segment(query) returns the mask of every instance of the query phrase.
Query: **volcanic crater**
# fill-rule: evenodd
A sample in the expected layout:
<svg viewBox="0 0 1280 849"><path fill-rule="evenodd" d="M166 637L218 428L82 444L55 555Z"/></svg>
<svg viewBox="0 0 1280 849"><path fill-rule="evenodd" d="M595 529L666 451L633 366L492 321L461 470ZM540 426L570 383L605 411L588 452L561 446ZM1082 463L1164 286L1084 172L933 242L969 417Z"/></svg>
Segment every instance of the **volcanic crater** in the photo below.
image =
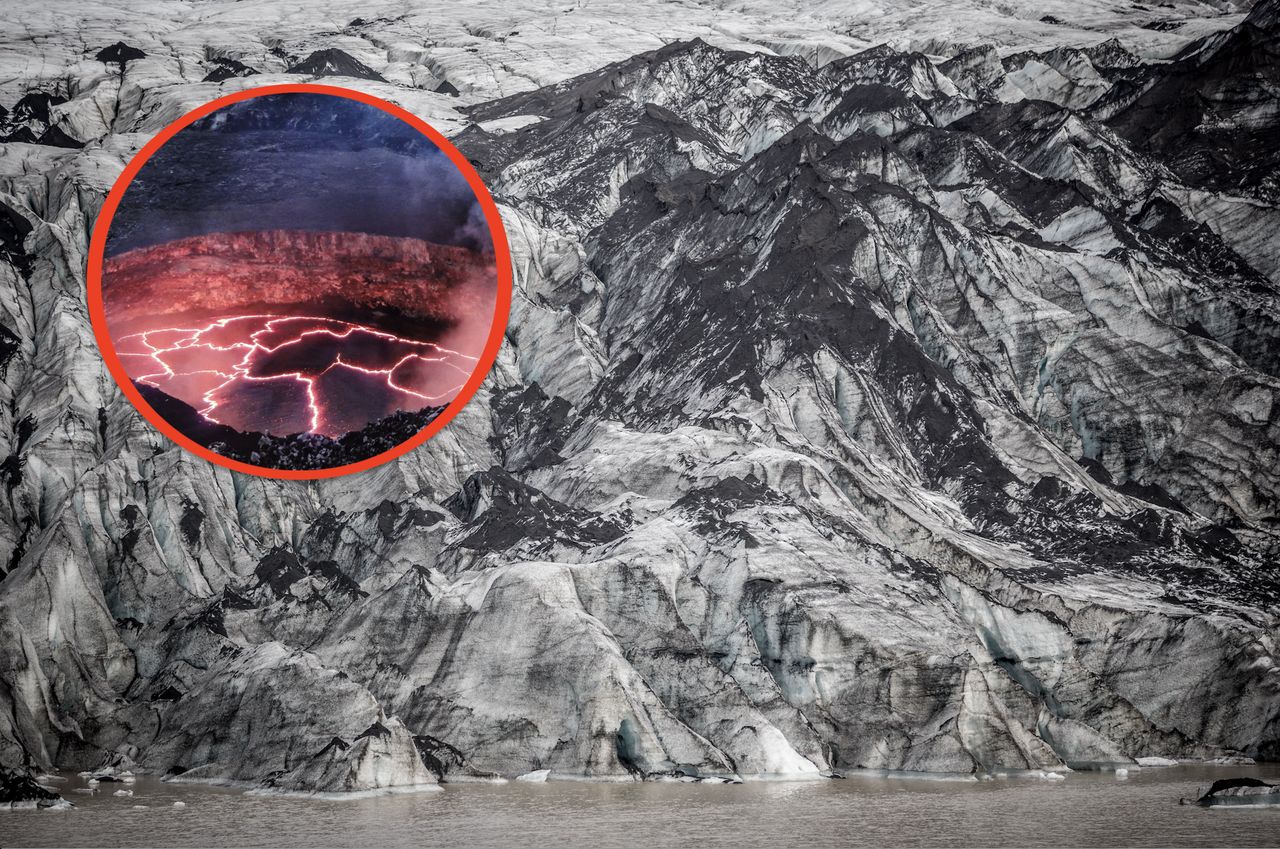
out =
<svg viewBox="0 0 1280 849"><path fill-rule="evenodd" d="M244 433L281 437L315 435L337 440L398 413L445 406L455 397L477 366L490 329L496 297L496 275L493 257L468 248L365 233L274 230L207 234L135 249L107 259L102 279L108 329L127 376L153 400L160 393L194 411L200 419ZM181 422L170 420L179 430L190 431L192 418L185 410Z"/></svg>

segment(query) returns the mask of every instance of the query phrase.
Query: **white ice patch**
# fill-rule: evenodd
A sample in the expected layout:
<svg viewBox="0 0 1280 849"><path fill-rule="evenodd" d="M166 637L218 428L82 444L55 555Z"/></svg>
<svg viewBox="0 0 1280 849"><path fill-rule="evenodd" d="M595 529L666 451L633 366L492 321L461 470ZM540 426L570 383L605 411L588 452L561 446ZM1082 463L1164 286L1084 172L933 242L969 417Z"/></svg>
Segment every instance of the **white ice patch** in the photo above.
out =
<svg viewBox="0 0 1280 849"><path fill-rule="evenodd" d="M505 134L525 127L534 125L546 120L545 116L526 114L505 117L479 123L478 127L488 133L497 134Z"/></svg>
<svg viewBox="0 0 1280 849"><path fill-rule="evenodd" d="M516 781L530 783L546 783L551 771L548 769L541 769L522 774L516 777Z"/></svg>

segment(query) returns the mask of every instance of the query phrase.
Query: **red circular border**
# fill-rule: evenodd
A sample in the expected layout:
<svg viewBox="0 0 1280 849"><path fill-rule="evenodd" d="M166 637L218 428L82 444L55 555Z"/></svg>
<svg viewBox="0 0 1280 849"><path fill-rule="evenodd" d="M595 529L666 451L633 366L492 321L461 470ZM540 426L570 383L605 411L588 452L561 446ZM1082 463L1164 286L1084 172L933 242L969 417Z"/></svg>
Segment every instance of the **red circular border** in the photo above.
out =
<svg viewBox="0 0 1280 849"><path fill-rule="evenodd" d="M399 106L360 91L319 84L280 84L247 89L220 97L193 110L164 128L131 159L105 199L94 227L87 269L87 290L90 319L99 348L113 378L138 411L165 436L197 456L233 470L262 477L298 480L333 478L371 469L417 448L445 427L475 394L493 366L505 334L512 294L512 269L508 242L495 202L470 162L437 130ZM116 352L107 329L102 280L106 240L111 221L129 185L152 155L178 132L199 119L230 104L256 97L284 93L319 93L347 98L375 107L407 123L428 137L455 165L471 187L485 215L493 245L497 274L497 287L493 323L483 351L472 374L457 396L436 418L415 435L391 449L359 462L322 469L290 470L256 466L219 455L181 433L153 409L134 386Z"/></svg>

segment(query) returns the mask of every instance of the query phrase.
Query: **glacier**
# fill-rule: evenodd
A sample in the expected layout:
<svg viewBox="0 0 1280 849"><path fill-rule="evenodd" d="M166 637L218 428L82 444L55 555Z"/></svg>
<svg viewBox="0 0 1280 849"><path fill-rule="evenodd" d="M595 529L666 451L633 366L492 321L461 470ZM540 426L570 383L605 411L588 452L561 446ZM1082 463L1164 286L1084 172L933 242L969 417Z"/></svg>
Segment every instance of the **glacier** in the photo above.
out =
<svg viewBox="0 0 1280 849"><path fill-rule="evenodd" d="M54 3L6 23L0 43L0 417L0 766L16 800L43 771L117 769L287 793L399 792L460 780L821 778L854 769L981 775L1024 770L1040 776L1177 761L1280 757L1280 674L1275 636L1280 585L1280 259L1278 3L1037 4L1034 12L975 4L828 3L791 15L769 3L596 3L560 10L490 2L423 11L380 0L361 4L148 3L145 20L110 3ZM88 237L106 193L131 156L173 119L217 95L254 86L311 80L357 88L399 104L446 132L482 174L500 206L512 246L516 291L505 346L482 392L429 444L362 475L305 483L243 476L192 457L146 425L113 384L96 350L84 298Z"/></svg>

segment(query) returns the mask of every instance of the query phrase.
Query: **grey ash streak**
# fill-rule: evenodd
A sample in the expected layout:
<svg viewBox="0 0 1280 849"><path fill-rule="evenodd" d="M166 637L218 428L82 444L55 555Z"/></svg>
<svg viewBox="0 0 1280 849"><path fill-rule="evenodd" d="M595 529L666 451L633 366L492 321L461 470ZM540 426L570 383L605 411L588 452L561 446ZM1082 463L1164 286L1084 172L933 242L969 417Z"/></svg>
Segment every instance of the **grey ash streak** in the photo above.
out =
<svg viewBox="0 0 1280 849"><path fill-rule="evenodd" d="M124 401L96 357L81 297L86 228L129 150L119 133L164 91L122 95L112 130L63 149L30 104L5 154L26 164L3 172L0 441L6 441L0 534L0 763L16 772L116 765L292 792L366 790L527 773L596 777L827 775L854 768L963 773L1131 765L1136 758L1280 758L1280 673L1276 666L1280 465L1280 211L1276 204L1277 7L1264 1L1237 25L1187 42L1171 62L1150 61L1114 41L1031 54L958 43L932 56L882 46L822 63L683 40L580 76L463 108L454 140L483 173L502 207L513 247L517 291L504 352L483 393L427 447L360 477L303 485L237 476L187 455L150 430ZM293 59L223 55L226 85L271 82ZM146 58L121 69L158 87L164 65ZM302 71L370 67L367 53L354 65L331 53Z"/></svg>

